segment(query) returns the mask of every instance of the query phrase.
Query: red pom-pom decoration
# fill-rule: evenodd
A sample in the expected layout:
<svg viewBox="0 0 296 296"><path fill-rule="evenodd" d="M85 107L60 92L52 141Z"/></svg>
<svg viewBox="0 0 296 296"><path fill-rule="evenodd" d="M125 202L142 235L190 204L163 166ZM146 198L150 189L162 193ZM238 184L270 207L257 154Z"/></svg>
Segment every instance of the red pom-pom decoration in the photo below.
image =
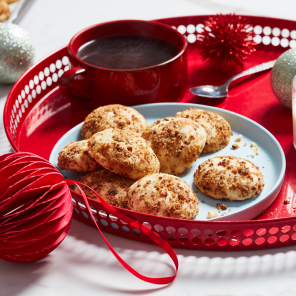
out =
<svg viewBox="0 0 296 296"><path fill-rule="evenodd" d="M68 232L72 216L72 206L71 193L62 176L56 168L44 159L34 154L18 152L20 153L11 153L0 156L0 259L12 262L27 262L37 260L43 258L57 247L63 240Z"/></svg>
<svg viewBox="0 0 296 296"><path fill-rule="evenodd" d="M225 15L220 14L208 18L204 23L204 27L203 32L199 34L197 40L198 48L202 57L207 63L209 65L217 69L229 71L236 69L242 69L244 63L252 54L256 49L253 47L257 44L253 41L254 35L253 28L247 18L233 14L227 14Z"/></svg>

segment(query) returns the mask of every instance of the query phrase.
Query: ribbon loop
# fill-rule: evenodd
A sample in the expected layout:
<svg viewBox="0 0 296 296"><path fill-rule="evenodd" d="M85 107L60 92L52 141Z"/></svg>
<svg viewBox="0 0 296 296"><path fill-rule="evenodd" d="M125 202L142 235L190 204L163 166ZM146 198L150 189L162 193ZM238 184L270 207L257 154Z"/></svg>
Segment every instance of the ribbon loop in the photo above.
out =
<svg viewBox="0 0 296 296"><path fill-rule="evenodd" d="M80 191L83 198L86 206L91 217L103 239L111 251L121 264L132 274L140 279L149 283L162 285L171 283L175 278L177 274L178 270L178 259L175 252L171 246L155 232L146 226L131 218L121 213L114 208L110 205L96 192L88 186L82 183L76 181L70 180L64 180L69 185L76 185ZM176 271L174 275L166 277L154 278L145 276L141 274L134 269L120 257L116 251L112 247L104 236L99 227L93 215L88 202L88 199L81 187L78 185L82 185L93 191L107 211L118 218L129 224L136 229L140 230L142 232L151 239L158 245L170 256L174 263L176 268Z"/></svg>

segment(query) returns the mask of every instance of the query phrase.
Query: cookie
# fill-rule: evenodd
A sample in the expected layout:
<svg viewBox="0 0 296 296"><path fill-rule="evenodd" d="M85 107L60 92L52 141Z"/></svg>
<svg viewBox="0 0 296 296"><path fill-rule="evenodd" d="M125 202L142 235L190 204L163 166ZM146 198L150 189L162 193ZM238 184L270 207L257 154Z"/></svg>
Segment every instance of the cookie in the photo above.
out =
<svg viewBox="0 0 296 296"><path fill-rule="evenodd" d="M105 168L113 172L134 180L138 180L148 174L158 173L160 166L159 162L155 154L146 141L137 133L128 130L108 129L101 132L96 133L88 140L90 155Z"/></svg>
<svg viewBox="0 0 296 296"><path fill-rule="evenodd" d="M230 156L218 156L207 160L200 165L194 174L194 183L199 190L206 195L214 199L223 199L232 201L237 200L243 200L253 198L260 194L264 187L264 181L263 176L258 167L249 161L241 158Z"/></svg>
<svg viewBox="0 0 296 296"><path fill-rule="evenodd" d="M0 3L0 22L4 22L6 20L10 17L10 10L7 3L3 0L1 0Z"/></svg>
<svg viewBox="0 0 296 296"><path fill-rule="evenodd" d="M196 108L191 108L182 112L178 112L175 116L178 117L187 118L192 120L202 125L205 130L207 134L207 138L204 149L203 149L202 153L206 153L215 152L220 150L227 146L230 140L232 133L231 128L228 122L222 117L218 114L213 112L203 110Z"/></svg>
<svg viewBox="0 0 296 296"><path fill-rule="evenodd" d="M89 173L84 176L80 178L79 182L83 183L90 187L94 190L105 200L111 205L119 207L129 209L128 204L127 193L130 187L134 182L133 180L127 178L111 172L107 170L103 169L102 170L94 172ZM92 199L99 200L95 194L91 190L84 186L81 186L87 196ZM80 193L76 185L74 191Z"/></svg>
<svg viewBox="0 0 296 296"><path fill-rule="evenodd" d="M146 176L134 183L130 188L128 192L129 209L139 212L159 216L184 219L193 219L199 211L199 203L197 198L190 187L185 181L178 177L171 175L160 173Z"/></svg>
<svg viewBox="0 0 296 296"><path fill-rule="evenodd" d="M20 0L5 0L6 3L9 4L19 1Z"/></svg>
<svg viewBox="0 0 296 296"><path fill-rule="evenodd" d="M198 157L203 149L206 141L206 133L203 127L190 119L172 117L168 117L163 119L158 120L148 127L142 136L148 142L160 161L160 172L169 174L178 175L182 173L186 170L191 167Z"/></svg>
<svg viewBox="0 0 296 296"><path fill-rule="evenodd" d="M102 166L94 160L90 155L88 149L89 151L87 140L83 140L76 142L72 142L64 147L60 153L59 151L58 162L58 166L61 170L65 170L77 172L90 172L99 170Z"/></svg>
<svg viewBox="0 0 296 296"><path fill-rule="evenodd" d="M142 132L147 128L147 123L144 117L137 111L133 108L117 104L100 107L91 112L85 119L84 123L81 129L81 134L84 139L89 139L92 135L96 133L110 128L115 129L128 130L142 134Z"/></svg>

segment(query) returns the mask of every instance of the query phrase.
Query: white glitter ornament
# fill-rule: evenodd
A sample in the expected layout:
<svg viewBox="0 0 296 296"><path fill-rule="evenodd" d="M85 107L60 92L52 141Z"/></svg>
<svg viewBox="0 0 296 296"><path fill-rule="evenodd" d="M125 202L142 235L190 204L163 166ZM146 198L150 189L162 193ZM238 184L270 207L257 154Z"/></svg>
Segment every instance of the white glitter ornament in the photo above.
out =
<svg viewBox="0 0 296 296"><path fill-rule="evenodd" d="M0 23L0 83L13 83L33 64L35 55L35 48L32 40L28 33L17 25L10 23Z"/></svg>
<svg viewBox="0 0 296 296"><path fill-rule="evenodd" d="M292 94L291 87L292 81L296 73L296 49L290 49L283 53L277 60L271 71L271 86L274 93L278 100L285 106L292 109Z"/></svg>

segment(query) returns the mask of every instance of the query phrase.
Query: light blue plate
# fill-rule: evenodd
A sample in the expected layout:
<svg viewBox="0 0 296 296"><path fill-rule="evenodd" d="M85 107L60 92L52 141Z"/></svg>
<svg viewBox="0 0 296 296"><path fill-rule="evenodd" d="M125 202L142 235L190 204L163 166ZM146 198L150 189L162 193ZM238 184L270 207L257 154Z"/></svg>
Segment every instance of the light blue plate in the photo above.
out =
<svg viewBox="0 0 296 296"><path fill-rule="evenodd" d="M251 219L257 216L270 206L277 196L282 186L286 165L285 157L281 146L271 133L255 122L245 117L235 113L221 109L204 105L176 103L160 103L158 104L140 105L133 107L145 117L149 125L158 119L174 115L191 107L194 107L218 113L230 123L233 133L230 142L227 147L218 152L201 155L189 170L179 176L183 179L192 187L193 191L197 191L193 181L193 174L201 163L210 158L218 156L230 155L247 159L259 167L264 176L265 186L262 192L256 198L240 202L238 201L221 201L229 207L226 211L218 212L216 205L219 201L211 199L200 192L196 193L200 204L200 209L199 214L194 218L197 220L208 220L207 215L208 211L213 211L220 216L214 220L246 220ZM70 130L59 140L53 149L50 156L50 162L57 167L57 162L58 154L66 145L72 141L78 141L83 139L80 134L81 127L83 122ZM78 180L82 173L75 173L67 171L60 171L67 179ZM257 143L260 153L253 158L246 154L254 152L250 146L251 141ZM241 147L236 150L231 149L232 145L239 134L243 135L242 142L239 143ZM247 142L246 146L243 145Z"/></svg>

